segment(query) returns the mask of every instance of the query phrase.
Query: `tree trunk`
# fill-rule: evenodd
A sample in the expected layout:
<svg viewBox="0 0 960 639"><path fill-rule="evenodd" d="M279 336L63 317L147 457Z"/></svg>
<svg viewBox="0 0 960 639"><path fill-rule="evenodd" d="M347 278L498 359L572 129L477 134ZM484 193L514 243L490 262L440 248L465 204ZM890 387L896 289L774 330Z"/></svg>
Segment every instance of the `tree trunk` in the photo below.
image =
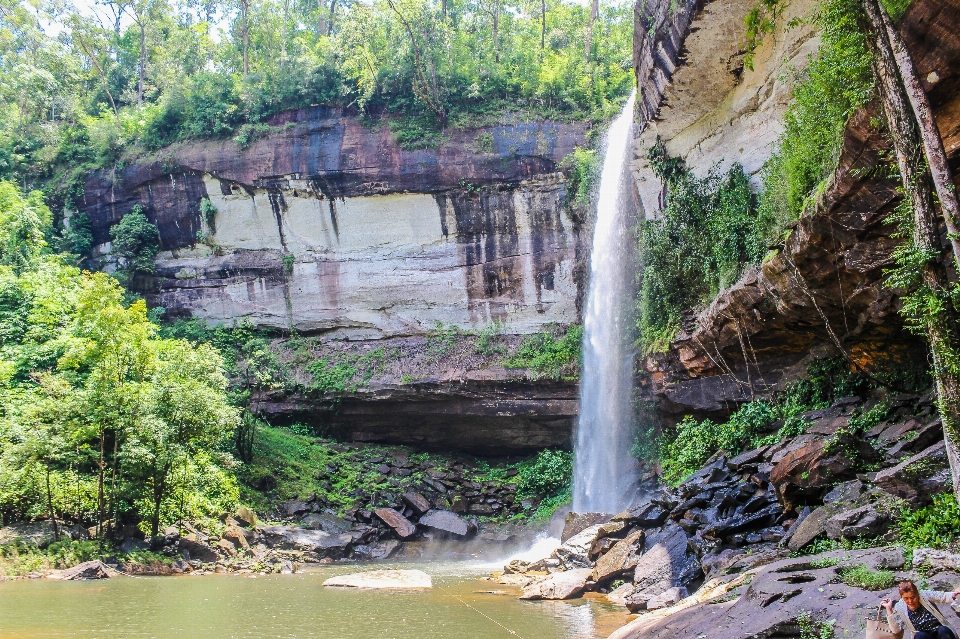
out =
<svg viewBox="0 0 960 639"><path fill-rule="evenodd" d="M942 303L923 318L930 349L939 408L956 493L960 499L960 458L956 445L960 438L960 378L954 361L960 350L957 318L949 298L950 281L942 260L946 251L940 240L937 218L932 195L934 187L923 155L920 129L912 115L907 89L900 80L893 51L882 16L883 12L877 0L862 0L868 22L865 31L871 35L867 40L872 50L879 91L894 145L904 190L912 205L914 227L912 239L915 247L932 256L922 267L922 284L928 295L936 296Z"/></svg>
<svg viewBox="0 0 960 639"><path fill-rule="evenodd" d="M140 22L140 54L139 69L138 92L138 106L141 106L143 102L146 56L145 24Z"/></svg>
<svg viewBox="0 0 960 639"><path fill-rule="evenodd" d="M928 97L919 79L913 61L899 32L895 27L884 9L880 6L879 11L906 94L919 127L924 149L955 259L960 269L960 205L957 197L955 184L940 133L934 118Z"/></svg>
<svg viewBox="0 0 960 639"><path fill-rule="evenodd" d="M249 0L241 0L242 25L241 29L242 43L242 56L243 74L247 75L249 71Z"/></svg>
<svg viewBox="0 0 960 639"><path fill-rule="evenodd" d="M49 460L46 464L46 486L49 516L53 525L55 542L60 540L60 532L53 505L50 478L51 473L50 469Z"/></svg>
<svg viewBox="0 0 960 639"><path fill-rule="evenodd" d="M589 62L592 47L593 29L599 10L599 0L593 0L586 31L584 57L584 63Z"/></svg>
<svg viewBox="0 0 960 639"><path fill-rule="evenodd" d="M279 67L282 70L285 64L287 53L286 54L287 44L287 24L289 17L289 0L285 0L283 17L282 30L281 53Z"/></svg>
<svg viewBox="0 0 960 639"><path fill-rule="evenodd" d="M546 0L541 0L541 53L545 48L545 42L546 20ZM542 59L542 53L541 56Z"/></svg>
<svg viewBox="0 0 960 639"><path fill-rule="evenodd" d="M493 6L492 25L492 31L494 55L495 63L499 64L499 20L501 5L500 0L494 0Z"/></svg>
<svg viewBox="0 0 960 639"><path fill-rule="evenodd" d="M161 469L157 469L154 479L154 508L151 520L151 539L156 540L159 535L159 526L161 506L166 487L166 478L169 471L169 465Z"/></svg>
<svg viewBox="0 0 960 639"><path fill-rule="evenodd" d="M447 114L439 95L439 91L435 71L431 63L430 69L425 69L422 49L416 38L412 25L396 6L393 0L387 0L388 4L405 28L409 36L414 57L414 75L412 86L415 95L424 102L427 106L437 117L441 127L445 127L447 122Z"/></svg>
<svg viewBox="0 0 960 639"><path fill-rule="evenodd" d="M102 540L102 532L104 508L104 485L105 465L104 461L105 435L105 429L101 424L99 441L100 447L98 465L98 492L97 505L98 509L97 530L97 538Z"/></svg>
<svg viewBox="0 0 960 639"><path fill-rule="evenodd" d="M92 54L80 36L76 40L90 61L96 68L115 115L115 117L118 127L120 126L119 113L116 104L109 87L105 72L97 59Z"/></svg>
<svg viewBox="0 0 960 639"><path fill-rule="evenodd" d="M337 0L331 0L330 11L330 17L327 32L328 37L332 36L332 32L334 27L335 15Z"/></svg>

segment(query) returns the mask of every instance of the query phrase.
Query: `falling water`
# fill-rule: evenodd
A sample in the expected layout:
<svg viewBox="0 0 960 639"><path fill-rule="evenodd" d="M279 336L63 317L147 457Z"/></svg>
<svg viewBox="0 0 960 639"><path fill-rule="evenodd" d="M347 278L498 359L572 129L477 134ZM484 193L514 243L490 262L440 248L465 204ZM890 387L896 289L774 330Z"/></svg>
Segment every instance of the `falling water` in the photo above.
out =
<svg viewBox="0 0 960 639"><path fill-rule="evenodd" d="M631 243L629 229L629 212L625 200L628 152L632 139L633 113L636 90L608 131L597 206L597 214L592 250L587 306L584 323L583 366L580 396L580 410L575 451L573 511L617 513L629 498L626 494L635 479L634 463L629 453L632 442L631 401L633 358L627 338L628 309L632 298L630 286Z"/></svg>

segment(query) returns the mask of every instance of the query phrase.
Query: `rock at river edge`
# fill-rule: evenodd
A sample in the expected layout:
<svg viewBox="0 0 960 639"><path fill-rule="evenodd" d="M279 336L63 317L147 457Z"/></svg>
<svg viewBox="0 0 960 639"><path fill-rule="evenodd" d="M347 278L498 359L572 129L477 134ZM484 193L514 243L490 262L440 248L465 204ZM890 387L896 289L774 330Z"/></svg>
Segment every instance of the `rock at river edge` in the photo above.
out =
<svg viewBox="0 0 960 639"><path fill-rule="evenodd" d="M429 575L419 570L379 570L345 575L327 579L322 585L331 586L376 589L417 589L432 588L432 581Z"/></svg>

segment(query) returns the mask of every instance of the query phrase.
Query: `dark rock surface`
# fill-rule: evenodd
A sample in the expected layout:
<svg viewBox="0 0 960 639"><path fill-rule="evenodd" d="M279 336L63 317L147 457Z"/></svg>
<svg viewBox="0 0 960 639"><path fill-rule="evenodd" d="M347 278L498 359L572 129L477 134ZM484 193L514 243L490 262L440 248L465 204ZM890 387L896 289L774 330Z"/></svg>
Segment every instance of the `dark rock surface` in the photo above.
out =
<svg viewBox="0 0 960 639"><path fill-rule="evenodd" d="M419 519L418 523L429 530L461 538L466 538L475 530L470 523L455 513L449 511L437 510L431 510Z"/></svg>
<svg viewBox="0 0 960 639"><path fill-rule="evenodd" d="M101 579L108 578L117 573L99 560L94 560L81 563L71 568L59 572L58 579L63 580L80 580Z"/></svg>
<svg viewBox="0 0 960 639"><path fill-rule="evenodd" d="M416 526L403 516L401 513L389 508L378 508L373 512L377 517L391 528L393 529L397 536L403 539L410 537L416 533Z"/></svg>

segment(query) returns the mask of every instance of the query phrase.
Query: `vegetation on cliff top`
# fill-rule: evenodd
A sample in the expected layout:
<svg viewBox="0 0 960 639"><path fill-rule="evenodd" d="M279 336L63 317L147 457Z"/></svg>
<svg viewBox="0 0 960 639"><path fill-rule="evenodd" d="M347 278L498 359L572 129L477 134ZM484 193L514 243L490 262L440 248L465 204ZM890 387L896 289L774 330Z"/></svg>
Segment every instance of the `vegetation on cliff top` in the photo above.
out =
<svg viewBox="0 0 960 639"><path fill-rule="evenodd" d="M82 194L82 174L94 167L124 165L131 157L178 141L199 138L233 138L241 148L285 125L271 117L285 110L320 105L347 109L374 124L386 113L397 141L410 148L436 144L445 126L466 127L503 120L507 116L604 121L632 88L632 6L602 2L594 18L588 6L568 0L521 2L458 0L291 3L199 3L171 0L90 3L82 13L69 4L4 0L0 33L0 176L31 187L43 184L49 196L68 204Z"/></svg>

